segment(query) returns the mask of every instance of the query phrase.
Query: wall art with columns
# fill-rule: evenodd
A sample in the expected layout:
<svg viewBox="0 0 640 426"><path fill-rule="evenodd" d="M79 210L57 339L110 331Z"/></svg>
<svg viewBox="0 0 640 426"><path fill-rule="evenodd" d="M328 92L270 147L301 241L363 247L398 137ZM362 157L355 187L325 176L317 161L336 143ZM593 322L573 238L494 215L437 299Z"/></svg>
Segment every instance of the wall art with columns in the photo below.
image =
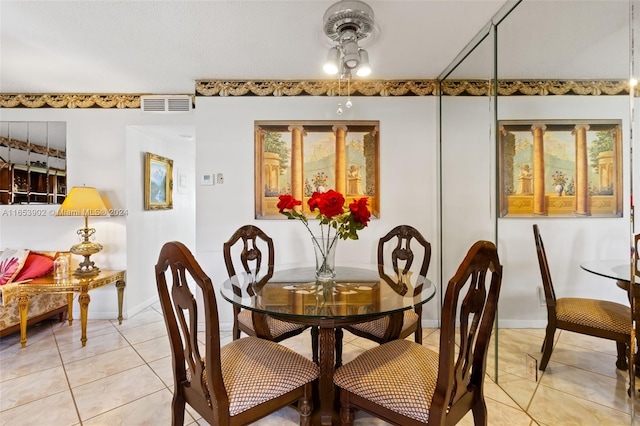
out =
<svg viewBox="0 0 640 426"><path fill-rule="evenodd" d="M303 209L309 213L306 201L316 191L322 192L332 189L343 194L348 202L354 198L369 197L369 209L374 217L379 217L380 196L379 191L379 121L255 121L255 208L256 218L287 219L277 210L278 195L290 194L297 199L303 200Z"/></svg>
<svg viewBox="0 0 640 426"><path fill-rule="evenodd" d="M499 173L500 193L500 217L535 216L572 217L622 217L622 141L621 120L544 120L540 121L502 121L498 122L500 159Z"/></svg>

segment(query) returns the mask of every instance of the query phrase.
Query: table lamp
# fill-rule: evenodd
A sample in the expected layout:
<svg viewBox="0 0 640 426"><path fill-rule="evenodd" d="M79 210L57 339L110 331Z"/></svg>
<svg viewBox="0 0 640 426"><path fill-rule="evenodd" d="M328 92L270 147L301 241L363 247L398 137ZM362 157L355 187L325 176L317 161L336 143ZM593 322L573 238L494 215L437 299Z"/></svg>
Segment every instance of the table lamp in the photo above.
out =
<svg viewBox="0 0 640 426"><path fill-rule="evenodd" d="M71 253L82 256L84 259L74 273L74 275L81 276L89 276L97 274L100 270L90 259L91 255L97 253L102 250L103 246L95 242L89 241L90 237L95 233L95 228L88 228L88 216L110 216L108 211L98 191L92 187L73 187L67 195L56 216L84 216L84 228L78 229L77 234L83 239L80 243L73 245L70 249Z"/></svg>

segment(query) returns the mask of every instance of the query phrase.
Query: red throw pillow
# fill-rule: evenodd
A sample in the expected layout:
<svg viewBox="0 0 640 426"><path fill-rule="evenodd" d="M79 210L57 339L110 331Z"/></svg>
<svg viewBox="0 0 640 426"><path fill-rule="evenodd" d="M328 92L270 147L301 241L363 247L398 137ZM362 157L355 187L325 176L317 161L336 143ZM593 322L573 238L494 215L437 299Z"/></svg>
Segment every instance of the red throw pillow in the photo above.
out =
<svg viewBox="0 0 640 426"><path fill-rule="evenodd" d="M29 253L29 250L18 250L6 249L0 255L0 285L3 285L12 282L19 273L24 264Z"/></svg>
<svg viewBox="0 0 640 426"><path fill-rule="evenodd" d="M21 281L35 278L48 274L53 268L53 264L54 260L48 256L38 253L30 252L21 270L15 278L14 281L18 282Z"/></svg>

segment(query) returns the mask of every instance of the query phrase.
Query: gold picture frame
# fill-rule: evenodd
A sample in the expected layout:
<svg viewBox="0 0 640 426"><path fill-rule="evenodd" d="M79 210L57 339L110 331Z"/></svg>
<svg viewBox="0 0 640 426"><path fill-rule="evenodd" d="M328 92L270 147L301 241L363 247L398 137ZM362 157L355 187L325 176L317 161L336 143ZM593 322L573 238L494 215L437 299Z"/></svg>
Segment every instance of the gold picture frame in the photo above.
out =
<svg viewBox="0 0 640 426"><path fill-rule="evenodd" d="M161 210L172 209L172 195L173 183L172 176L173 160L154 154L147 152L145 156L144 181L144 210Z"/></svg>
<svg viewBox="0 0 640 426"><path fill-rule="evenodd" d="M369 209L373 217L380 218L380 189L379 168L380 122L376 120L358 121L255 121L255 219L286 219L276 207L279 195L290 194L302 201L302 210L311 216L307 201L314 191L336 190L345 196L347 203L367 196Z"/></svg>

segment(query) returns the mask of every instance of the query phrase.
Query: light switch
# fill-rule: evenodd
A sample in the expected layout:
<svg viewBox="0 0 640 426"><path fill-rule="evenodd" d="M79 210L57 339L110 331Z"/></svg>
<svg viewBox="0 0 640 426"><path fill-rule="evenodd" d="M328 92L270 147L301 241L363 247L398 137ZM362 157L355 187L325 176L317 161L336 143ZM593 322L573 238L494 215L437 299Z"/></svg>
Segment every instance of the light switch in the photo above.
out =
<svg viewBox="0 0 640 426"><path fill-rule="evenodd" d="M218 173L217 176L217 184L223 184L224 182L224 178L222 173Z"/></svg>

